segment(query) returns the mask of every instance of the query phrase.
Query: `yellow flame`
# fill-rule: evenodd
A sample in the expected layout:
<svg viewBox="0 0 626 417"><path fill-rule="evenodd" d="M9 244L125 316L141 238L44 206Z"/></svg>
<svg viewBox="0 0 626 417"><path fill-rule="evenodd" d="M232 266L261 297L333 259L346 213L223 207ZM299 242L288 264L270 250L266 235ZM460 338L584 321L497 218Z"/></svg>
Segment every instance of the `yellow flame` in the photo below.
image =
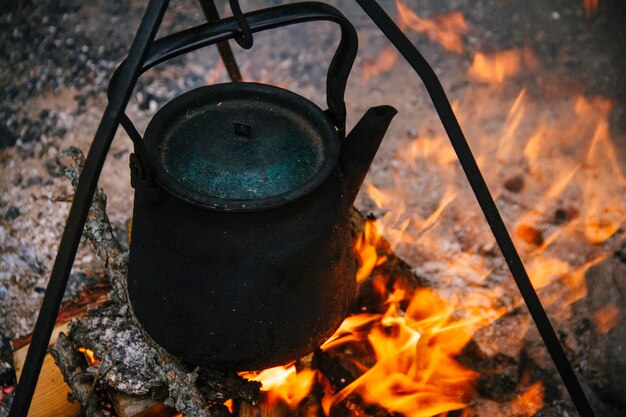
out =
<svg viewBox="0 0 626 417"><path fill-rule="evenodd" d="M469 71L470 76L477 80L488 82L502 83L508 78L516 75L520 72L521 62L521 52L518 50L506 50L490 56L480 52L476 53L471 64Z"/></svg>
<svg viewBox="0 0 626 417"><path fill-rule="evenodd" d="M313 384L315 376L315 372L307 369L296 372L296 365L292 364L287 366L282 366L266 369L257 373L240 373L241 376L250 380L261 382L262 386L261 391L268 391L268 404L272 405L280 401L292 408L296 408L300 403L309 393Z"/></svg>
<svg viewBox="0 0 626 417"><path fill-rule="evenodd" d="M392 295L386 311L383 315L369 315L353 322L356 326L351 329L343 327L330 345L323 346L327 350L352 343L358 339L345 333L350 330L356 332L365 323L374 325L366 338L376 356L376 363L369 368L363 364L359 367L366 370L362 375L336 395L325 395L322 404L326 414L330 416L331 408L345 399L352 393L358 393L366 402L379 405L390 411L412 416L431 416L464 407L476 373L461 366L454 358L468 341L471 333L467 331L466 323L452 319L454 307L443 301L431 291L422 288L413 295L406 313L402 313L398 303L404 299L404 293Z"/></svg>
<svg viewBox="0 0 626 417"><path fill-rule="evenodd" d="M361 282L370 276L375 267L380 265L387 260L387 256L383 254L379 256L378 251L382 237L377 231L374 225L373 221L369 220L364 223L364 233L358 237L354 244L355 252L360 261L360 265L357 272L357 282Z"/></svg>
<svg viewBox="0 0 626 417"><path fill-rule="evenodd" d="M90 366L96 365L100 363L101 361L95 357L95 353L91 350L83 347L78 347L78 351L84 354L87 361Z"/></svg>

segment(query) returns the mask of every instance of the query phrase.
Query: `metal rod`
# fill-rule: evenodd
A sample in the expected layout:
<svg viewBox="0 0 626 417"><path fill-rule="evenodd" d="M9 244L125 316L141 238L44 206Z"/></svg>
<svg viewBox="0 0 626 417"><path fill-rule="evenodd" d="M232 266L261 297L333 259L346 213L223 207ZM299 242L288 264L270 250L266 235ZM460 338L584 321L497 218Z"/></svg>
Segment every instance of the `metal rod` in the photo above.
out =
<svg viewBox="0 0 626 417"><path fill-rule="evenodd" d="M231 81L236 82L242 82L243 80L242 76L232 50L228 41L217 42L218 51L221 57ZM216 7L214 0L199 0L202 9L206 19L210 23L220 19L219 13Z"/></svg>
<svg viewBox="0 0 626 417"><path fill-rule="evenodd" d="M564 351L545 311L533 287L528 275L483 177L441 84L433 70L425 59L384 10L375 0L355 0L414 69L422 80L429 94L479 204L513 276L530 313L577 410L582 417L595 417L594 412Z"/></svg>
<svg viewBox="0 0 626 417"><path fill-rule="evenodd" d="M238 0L228 0L234 17L239 27L240 32L234 39L242 48L246 49L250 49L253 45L253 38L251 30L249 25L242 11Z"/></svg>
<svg viewBox="0 0 626 417"><path fill-rule="evenodd" d="M74 200L72 204L40 311L37 320L23 369L10 412L8 417L26 417L32 398L60 306L88 213L103 165L123 112L127 104L137 79L147 51L155 36L168 4L170 0L151 0L147 8L129 52L127 60L117 82L117 86L108 103L93 140L80 177Z"/></svg>

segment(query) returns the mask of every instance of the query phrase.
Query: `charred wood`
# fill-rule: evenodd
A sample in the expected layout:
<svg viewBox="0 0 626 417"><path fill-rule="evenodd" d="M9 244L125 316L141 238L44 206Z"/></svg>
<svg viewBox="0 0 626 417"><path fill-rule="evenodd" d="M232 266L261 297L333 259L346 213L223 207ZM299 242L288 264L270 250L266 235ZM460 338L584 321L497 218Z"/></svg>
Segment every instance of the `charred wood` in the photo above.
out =
<svg viewBox="0 0 626 417"><path fill-rule="evenodd" d="M202 393L213 401L223 402L229 399L234 398L248 402L253 404L257 401L261 384L255 381L249 381L241 377L235 373L212 370L203 368L198 368L198 384Z"/></svg>
<svg viewBox="0 0 626 417"><path fill-rule="evenodd" d="M327 378L335 392L337 392L348 386L355 378L352 374L339 363L332 358L329 354L319 349L315 352L314 361L317 369Z"/></svg>

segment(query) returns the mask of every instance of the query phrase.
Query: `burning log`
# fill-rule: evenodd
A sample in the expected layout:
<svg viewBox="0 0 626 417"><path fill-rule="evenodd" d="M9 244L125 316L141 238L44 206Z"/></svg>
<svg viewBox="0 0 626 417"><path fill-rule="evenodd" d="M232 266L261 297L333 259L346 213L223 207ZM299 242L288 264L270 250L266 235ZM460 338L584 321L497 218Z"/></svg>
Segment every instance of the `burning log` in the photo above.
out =
<svg viewBox="0 0 626 417"><path fill-rule="evenodd" d="M74 416L79 414L80 408L77 404L69 402L67 398L72 389L62 382L64 378L51 354L46 355L29 414L34 417L59 416ZM88 307L94 308L107 302L107 294L111 288L107 283L97 282L87 286L74 298L64 302L57 317L56 326L50 341L50 345L54 345L62 332L67 332L70 320L85 315ZM21 373L32 335L28 335L15 339L11 343L13 354L13 360L18 379Z"/></svg>
<svg viewBox="0 0 626 417"><path fill-rule="evenodd" d="M51 351L51 353L60 369L66 382L72 387L71 395L73 400L80 402L82 410L86 417L101 417L103 415L98 398L94 391L94 378L87 374L85 361L83 355L76 351L71 342L63 332L59 336L55 345Z"/></svg>
<svg viewBox="0 0 626 417"><path fill-rule="evenodd" d="M74 417L80 414L80 406L76 403L70 402L69 399L72 389L67 384L63 383L64 377L51 354L49 352L45 358L32 401L28 416L37 417L50 417L54 416L65 417ZM13 361L15 365L15 372L18 380L20 379L27 351L29 347L29 343L20 346L13 343ZM58 324L50 340L50 344L55 344L59 334L63 331L67 331L68 323Z"/></svg>
<svg viewBox="0 0 626 417"><path fill-rule="evenodd" d="M314 359L320 372L328 379L334 391L340 391L349 385L355 378L351 373L329 355L325 352L321 350L317 350L315 353Z"/></svg>

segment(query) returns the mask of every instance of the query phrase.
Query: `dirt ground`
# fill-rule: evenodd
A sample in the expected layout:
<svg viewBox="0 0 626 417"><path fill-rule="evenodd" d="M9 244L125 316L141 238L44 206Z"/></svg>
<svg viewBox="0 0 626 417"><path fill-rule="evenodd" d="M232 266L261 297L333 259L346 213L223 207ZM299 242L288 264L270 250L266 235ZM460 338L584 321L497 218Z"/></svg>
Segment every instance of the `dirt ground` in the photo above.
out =
<svg viewBox="0 0 626 417"><path fill-rule="evenodd" d="M54 0L46 2L0 0L0 273L0 342L30 333L45 287L69 206L67 185L54 161L58 151L73 144L86 152L106 103L105 91L110 75L125 54L146 3L140 0L83 2L76 0ZM451 52L428 36L409 29L405 31L435 69L458 112L463 127L511 231L518 225L517 220L541 199L533 194L533 179L526 179L523 193L510 190L528 170L524 164L508 162L494 172L486 141L505 140L507 124L512 124L510 109L522 89L527 110L515 136L533 135L535 127L547 121L554 131L593 129L569 115L584 96L593 107L599 96L612 104L606 112L608 128L619 164L626 166L626 4L619 0L600 0L597 12L588 17L580 0L454 0L442 1L408 0L403 2L422 18L434 18L446 12L461 11L468 25L462 36L462 51ZM398 59L387 68L379 60L390 45L352 0L330 2L344 12L359 30L360 49L346 94L349 128L370 105L391 104L399 111L368 175L367 183L381 190L389 190L406 207L401 214L379 204L374 191L361 193L356 206L381 218L383 232L391 242L405 220L415 213L422 219L428 218L440 205L448 189L455 189L454 212L441 217L439 225L443 237L430 249L398 239L393 249L444 294L503 288L499 304L515 307L520 300L459 168L452 161L446 177L425 160L418 163L407 158L407 149L414 137L440 138L444 134L423 86L407 64ZM247 52L232 44L245 79L276 84L295 91L323 106L325 72L339 35L332 24L309 24L255 35L255 47ZM602 357L606 347L624 349L626 332L609 334L612 342L575 327L582 322L573 316L590 316L606 295L592 287L588 301L565 310L548 303L562 335L582 334L579 340L568 340L578 368L593 389L593 400L610 416L626 410L623 375L605 373L613 365ZM203 84L228 81L215 49L209 48L160 66L141 77L127 112L142 130L158 108L180 93ZM566 240L552 255L579 266L606 253L609 260L594 267L588 273L615 278L608 285L617 285L623 297L610 301L626 307L624 238L623 225L602 245ZM128 174L129 138L118 131L99 183L107 192L110 217L120 236L124 236L133 206ZM534 51L521 72L496 85L467 75L477 52L491 53L513 49ZM160 34L204 22L198 5L192 0L172 1ZM72 273L69 293L99 278L103 271L88 245L82 246ZM468 264L487 264L491 272L487 281L473 280L468 268L458 273L445 262L461 255L471 258ZM571 405L561 393L546 415L572 415ZM536 345L537 363L550 363L531 328L524 342ZM242 1L243 11L283 3L274 0ZM516 241L532 271L532 245L517 236ZM557 297L562 288L554 283L541 294L547 300ZM398 21L395 1L381 1L386 10ZM490 340L496 337L487 330L475 339ZM566 197L550 210L570 207ZM624 360L609 352L620 366L626 371ZM435 155L450 155L450 150L443 146ZM600 386L621 384L621 388L604 389ZM607 186L613 198L625 199ZM521 154L522 149L511 149L511 155ZM217 2L223 12L228 2ZM554 369L545 371L554 379ZM543 163L550 165L550 154Z"/></svg>

